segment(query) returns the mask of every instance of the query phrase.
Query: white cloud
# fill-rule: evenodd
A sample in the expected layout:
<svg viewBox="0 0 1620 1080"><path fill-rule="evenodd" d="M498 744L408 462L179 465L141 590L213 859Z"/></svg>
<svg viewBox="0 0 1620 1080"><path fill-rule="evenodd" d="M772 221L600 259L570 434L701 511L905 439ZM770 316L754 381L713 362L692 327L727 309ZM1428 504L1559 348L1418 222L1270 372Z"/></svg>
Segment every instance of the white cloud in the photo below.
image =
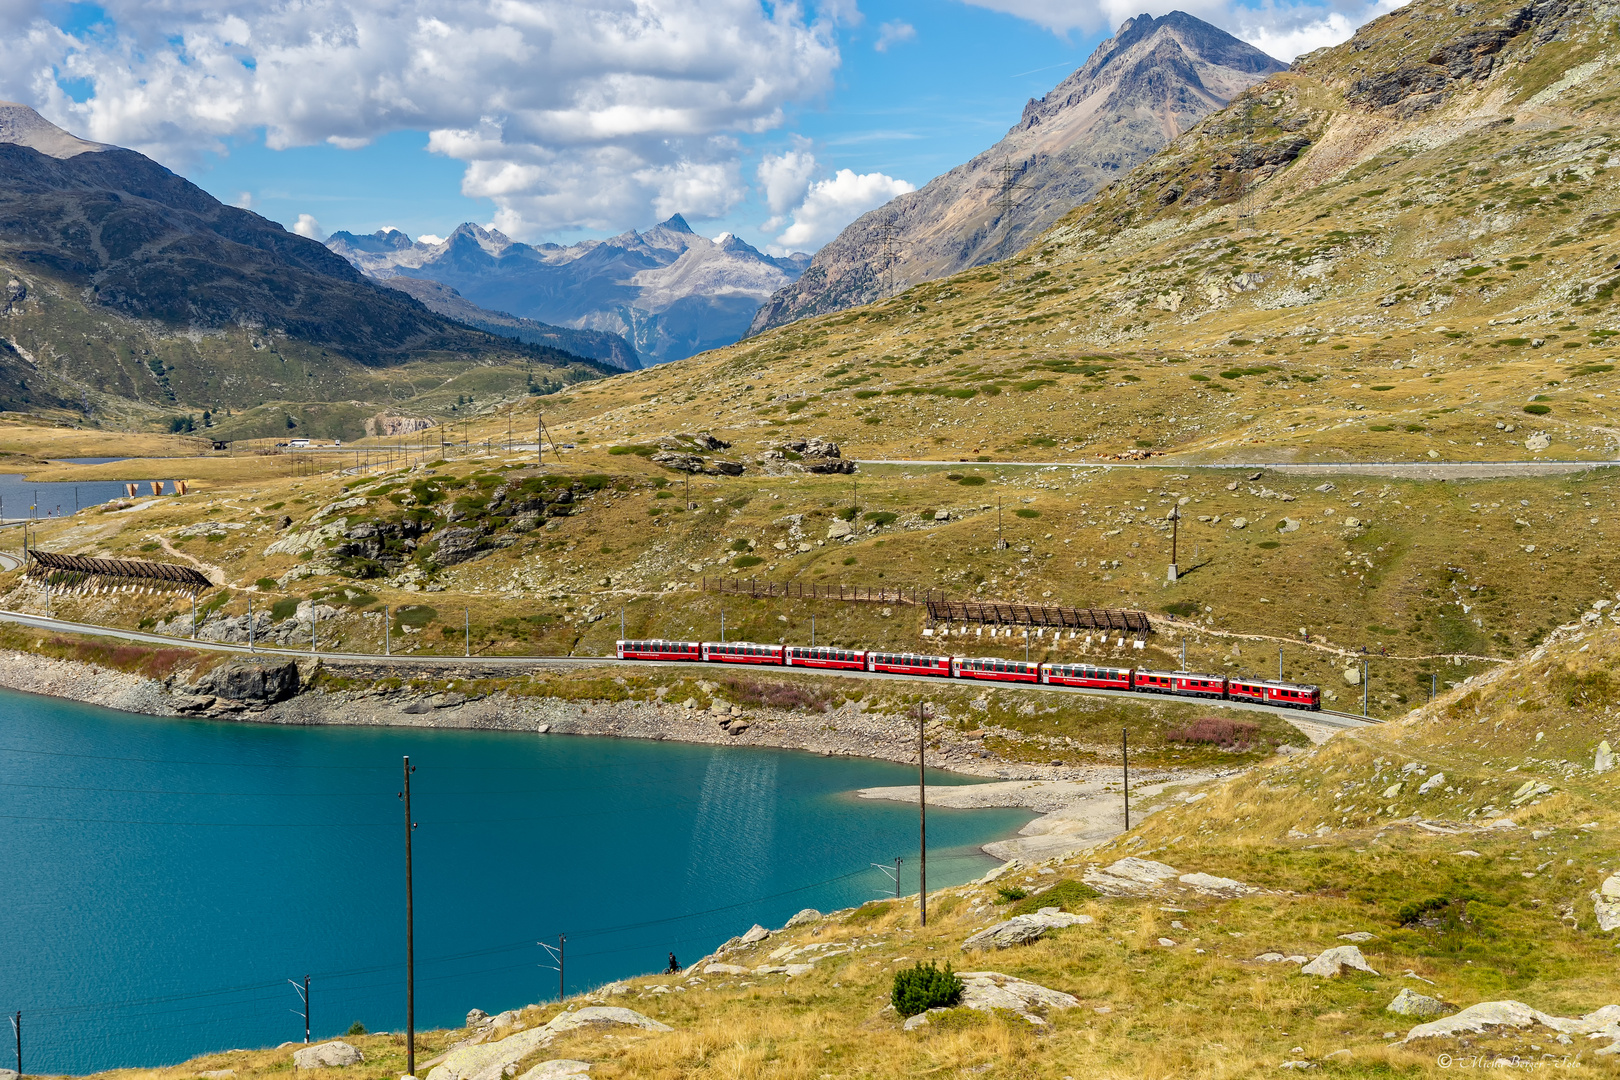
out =
<svg viewBox="0 0 1620 1080"><path fill-rule="evenodd" d="M908 23L896 20L881 24L878 38L874 45L874 49L879 52L886 52L895 45L915 40L917 33L915 27Z"/></svg>
<svg viewBox="0 0 1620 1080"><path fill-rule="evenodd" d="M831 178L811 183L801 204L792 212L793 222L777 238L775 247L781 250L814 250L833 238L847 225L862 214L887 202L894 197L915 190L913 184L880 173L858 174L843 168Z"/></svg>
<svg viewBox="0 0 1620 1080"><path fill-rule="evenodd" d="M323 242L327 239L327 235L316 218L312 215L302 212L293 226L293 232L300 236L310 239Z"/></svg>
<svg viewBox="0 0 1620 1080"><path fill-rule="evenodd" d="M767 206L773 217L763 228L771 230L779 226L788 210L802 201L818 171L817 160L809 148L809 141L801 137L795 140L795 148L781 154L766 154L757 168L757 177L763 187Z"/></svg>
<svg viewBox="0 0 1620 1080"><path fill-rule="evenodd" d="M1404 5L1405 0L1264 0L1253 6L1234 0L1187 0L1159 5L1143 5L1140 0L1088 0L1079 4L1068 0L962 0L969 4L1010 14L1035 23L1063 36L1072 31L1092 32L1116 29L1123 21L1146 11L1158 17L1178 9L1210 22L1280 60L1289 61L1307 52L1347 40L1361 24Z"/></svg>
<svg viewBox="0 0 1620 1080"><path fill-rule="evenodd" d="M253 193L249 191L243 191L238 193L233 205L239 208L250 210L255 206L255 199Z"/></svg>
<svg viewBox="0 0 1620 1080"><path fill-rule="evenodd" d="M423 233L416 238L416 242L419 243L432 246L444 243L445 238L431 233Z"/></svg>
<svg viewBox="0 0 1620 1080"><path fill-rule="evenodd" d="M0 0L0 97L26 101L77 134L138 149L177 167L261 127L273 149L321 143L358 148L395 129L428 130L431 150L466 162L463 191L494 199L503 228L522 236L569 228L621 227L667 210L703 216L727 212L743 195L734 133L757 133L781 124L786 106L826 92L839 62L835 28L860 21L854 0L827 0L811 10L791 2L763 5L757 0L236 0L102 0L106 23L78 38L50 24L37 0ZM60 88L58 79L92 87L89 99L76 103Z"/></svg>

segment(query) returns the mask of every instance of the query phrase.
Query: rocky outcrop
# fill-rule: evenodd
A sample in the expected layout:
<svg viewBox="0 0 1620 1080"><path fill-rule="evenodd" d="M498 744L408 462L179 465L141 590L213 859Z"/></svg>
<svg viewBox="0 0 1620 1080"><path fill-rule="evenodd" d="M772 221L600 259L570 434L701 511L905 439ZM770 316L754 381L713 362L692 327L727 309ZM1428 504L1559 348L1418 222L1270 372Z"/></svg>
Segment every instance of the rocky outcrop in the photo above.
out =
<svg viewBox="0 0 1620 1080"><path fill-rule="evenodd" d="M1002 949L1030 943L1040 939L1051 929L1090 924L1094 921L1091 916L1080 914L1067 914L1054 907L1049 907L1032 914L1019 915L975 933L965 940L961 947L965 951L993 948Z"/></svg>
<svg viewBox="0 0 1620 1080"><path fill-rule="evenodd" d="M1423 1018L1442 1016L1451 1011L1451 1007L1437 998L1417 993L1408 987L1401 989L1395 998L1385 1007L1385 1011L1395 1014Z"/></svg>
<svg viewBox="0 0 1620 1080"><path fill-rule="evenodd" d="M1565 1018L1548 1014L1515 1000L1480 1002L1451 1016L1412 1027L1402 1042L1406 1043L1427 1038L1454 1037L1467 1034L1483 1034L1489 1029L1524 1029L1539 1024L1565 1036L1579 1035L1610 1039L1609 1045L1594 1051L1598 1055L1620 1054L1620 1005L1608 1005L1578 1018Z"/></svg>
<svg viewBox="0 0 1620 1080"><path fill-rule="evenodd" d="M1333 947L1324 951L1301 968L1302 974L1324 977L1338 977L1346 968L1374 975L1380 974L1368 964L1359 948L1353 945Z"/></svg>
<svg viewBox="0 0 1620 1080"><path fill-rule="evenodd" d="M238 702L264 705L286 700L299 692L300 678L297 664L291 660L279 661L259 661L230 661L211 670L198 683L198 689L205 693Z"/></svg>
<svg viewBox="0 0 1620 1080"><path fill-rule="evenodd" d="M861 217L818 253L800 279L773 295L755 314L750 333L865 303L887 296L890 278L895 291L1013 255L1076 206L1150 156L1205 115L1223 107L1235 94L1287 66L1207 23L1179 11L1157 18L1145 14L1128 20L1080 68L1040 100L1030 100L1019 121L997 145L924 186ZM888 247L900 249L892 260L872 256ZM1288 151L1270 146L1255 153L1274 156ZM899 244L885 245L881 237L891 229Z"/></svg>
<svg viewBox="0 0 1620 1080"><path fill-rule="evenodd" d="M820 474L850 474L856 471L856 462L843 459L839 444L817 437L793 440L761 455L761 463L773 468L773 472L798 471Z"/></svg>
<svg viewBox="0 0 1620 1080"><path fill-rule="evenodd" d="M1033 1025L1046 1026L1045 1014L1077 1007L1081 1003L1074 996L1031 982L997 972L978 971L957 973L965 988L958 1007L988 1012L1011 1010ZM904 1025L907 1031L929 1024L928 1016L945 1010L935 1009L910 1018Z"/></svg>

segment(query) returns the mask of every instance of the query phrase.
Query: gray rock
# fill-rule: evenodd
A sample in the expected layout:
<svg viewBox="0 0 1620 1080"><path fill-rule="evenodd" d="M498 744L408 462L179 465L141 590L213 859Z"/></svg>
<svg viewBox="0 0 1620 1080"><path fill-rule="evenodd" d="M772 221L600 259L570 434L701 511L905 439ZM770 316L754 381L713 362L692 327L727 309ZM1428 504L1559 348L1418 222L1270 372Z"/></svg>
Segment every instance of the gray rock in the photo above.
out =
<svg viewBox="0 0 1620 1080"><path fill-rule="evenodd" d="M1363 931L1357 931L1349 933L1338 935L1340 940L1346 940L1358 944L1369 942L1377 939L1377 935Z"/></svg>
<svg viewBox="0 0 1620 1080"><path fill-rule="evenodd" d="M1233 519L1230 524L1231 528L1235 530L1240 530L1245 528L1249 523L1247 518L1239 516Z"/></svg>
<svg viewBox="0 0 1620 1080"><path fill-rule="evenodd" d="M997 972L980 971L958 973L964 984L961 1006L984 1011L1006 1008L1018 1012L1033 1023L1043 1023L1038 1013L1070 1009L1079 1006L1078 999L1066 993Z"/></svg>
<svg viewBox="0 0 1620 1080"><path fill-rule="evenodd" d="M1199 872L1180 875L1178 881L1182 884L1190 887L1200 894L1221 897L1233 897L1251 894L1257 892L1256 888L1235 880Z"/></svg>
<svg viewBox="0 0 1620 1080"><path fill-rule="evenodd" d="M269 704L290 698L299 691L300 681L296 662L289 660L279 662L264 660L260 661L230 661L211 670L199 681L198 690L235 701Z"/></svg>
<svg viewBox="0 0 1620 1080"><path fill-rule="evenodd" d="M950 519L950 514L948 510L939 510L935 512L933 520L938 521L946 521Z"/></svg>
<svg viewBox="0 0 1620 1080"><path fill-rule="evenodd" d="M566 1078L587 1076L591 1063L572 1059L554 1059L539 1064L521 1075L517 1080L566 1080Z"/></svg>
<svg viewBox="0 0 1620 1080"><path fill-rule="evenodd" d="M818 910L811 908L801 909L784 924L784 930L821 920L824 916Z"/></svg>
<svg viewBox="0 0 1620 1080"><path fill-rule="evenodd" d="M470 560L490 550L488 539L481 531L463 527L450 527L437 533L437 546L432 554L432 560L442 566L449 566Z"/></svg>
<svg viewBox="0 0 1620 1080"><path fill-rule="evenodd" d="M334 1067L345 1067L362 1063L364 1059L362 1054L358 1049L347 1043L340 1040L305 1047L296 1051L293 1055L294 1065L300 1069L310 1069Z"/></svg>
<svg viewBox="0 0 1620 1080"><path fill-rule="evenodd" d="M1603 740L1599 745L1595 753L1593 769L1594 773L1601 774L1612 770L1616 764L1615 754L1607 740Z"/></svg>
<svg viewBox="0 0 1620 1080"><path fill-rule="evenodd" d="M464 1026L470 1028L481 1024L489 1019L489 1014L479 1008L474 1008L468 1012Z"/></svg>
<svg viewBox="0 0 1620 1080"><path fill-rule="evenodd" d="M549 1044L554 1034L547 1026L520 1032L497 1041L458 1047L444 1054L439 1063L427 1075L425 1080L504 1080L504 1071L539 1049Z"/></svg>
<svg viewBox="0 0 1620 1080"><path fill-rule="evenodd" d="M763 941L771 936L771 931L756 923L751 929L741 936L740 941L743 946Z"/></svg>
<svg viewBox="0 0 1620 1080"><path fill-rule="evenodd" d="M729 975L736 976L749 974L751 969L741 966L719 962L715 962L706 965L702 970L705 975Z"/></svg>
<svg viewBox="0 0 1620 1080"><path fill-rule="evenodd" d="M828 525L827 539L841 539L853 536L855 529L851 523L837 520Z"/></svg>
<svg viewBox="0 0 1620 1080"><path fill-rule="evenodd" d="M1067 914L1056 908L1043 908L1037 913L1016 916L978 932L966 939L961 947L965 951L990 948L1002 949L1031 943L1041 938L1050 929L1089 924L1094 921L1090 916Z"/></svg>
<svg viewBox="0 0 1620 1080"><path fill-rule="evenodd" d="M0 1068L0 1080L20 1080L19 1075L15 1070Z"/></svg>
<svg viewBox="0 0 1620 1080"><path fill-rule="evenodd" d="M587 1027L628 1026L645 1030L666 1032L674 1029L628 1008L609 1006L589 1006L577 1010L567 1011L557 1016L543 1029L555 1033L565 1032Z"/></svg>
<svg viewBox="0 0 1620 1080"><path fill-rule="evenodd" d="M1594 908L1599 930L1605 932L1620 929L1620 875L1611 875L1604 880L1599 889L1591 892Z"/></svg>
<svg viewBox="0 0 1620 1080"><path fill-rule="evenodd" d="M1402 1042L1434 1037L1450 1037L1468 1033L1479 1034L1492 1027L1523 1029L1539 1023L1563 1035L1584 1035L1611 1039L1610 1045L1594 1051L1598 1055L1615 1054L1620 1045L1620 1005L1608 1005L1578 1018L1566 1018L1549 1015L1514 999L1477 1003L1449 1017L1414 1026Z"/></svg>
<svg viewBox="0 0 1620 1080"><path fill-rule="evenodd" d="M1412 989L1403 987L1394 999L1385 1007L1385 1011L1397 1014L1422 1018L1442 1016L1451 1011L1450 1006L1436 998L1416 993Z"/></svg>
<svg viewBox="0 0 1620 1080"><path fill-rule="evenodd" d="M1088 870L1083 877L1085 883L1109 896L1140 896L1157 889L1167 881L1180 876L1180 871L1166 864L1133 856L1124 858L1100 870Z"/></svg>
<svg viewBox="0 0 1620 1080"><path fill-rule="evenodd" d="M702 473L704 469L704 460L700 455L682 453L674 451L662 451L652 455L650 460L654 463L673 470L691 473Z"/></svg>
<svg viewBox="0 0 1620 1080"><path fill-rule="evenodd" d="M1301 969L1302 974L1324 977L1337 977L1345 967L1373 975L1380 974L1369 966L1358 947L1350 944L1325 950Z"/></svg>

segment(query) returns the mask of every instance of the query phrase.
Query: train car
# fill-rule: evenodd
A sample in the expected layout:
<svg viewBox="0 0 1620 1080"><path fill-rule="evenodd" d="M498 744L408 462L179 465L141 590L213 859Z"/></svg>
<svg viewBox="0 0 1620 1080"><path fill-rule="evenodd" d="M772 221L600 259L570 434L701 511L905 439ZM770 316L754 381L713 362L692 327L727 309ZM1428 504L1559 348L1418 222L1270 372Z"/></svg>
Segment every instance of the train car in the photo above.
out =
<svg viewBox="0 0 1620 1080"><path fill-rule="evenodd" d="M784 651L784 664L789 666L830 669L867 670L867 651L823 646L814 647L800 646L787 646Z"/></svg>
<svg viewBox="0 0 1620 1080"><path fill-rule="evenodd" d="M646 640L616 641L616 655L621 659L672 661L697 661L701 659L701 643L694 641L677 641L654 639Z"/></svg>
<svg viewBox="0 0 1620 1080"><path fill-rule="evenodd" d="M995 658L975 658L951 657L951 675L955 677L991 681L1035 683L1039 681L1039 664L1034 662L1010 660Z"/></svg>
<svg viewBox="0 0 1620 1080"><path fill-rule="evenodd" d="M1265 703L1265 680L1247 677L1234 677L1228 681L1228 697L1232 700Z"/></svg>
<svg viewBox="0 0 1620 1080"><path fill-rule="evenodd" d="M1134 674L1132 688L1143 691L1195 697L1222 698L1226 696L1226 679L1222 676L1173 671L1152 671L1139 669Z"/></svg>
<svg viewBox="0 0 1620 1080"><path fill-rule="evenodd" d="M1061 664L1047 663L1041 665L1041 682L1046 684L1131 690L1133 669L1121 669L1082 664Z"/></svg>
<svg viewBox="0 0 1620 1080"><path fill-rule="evenodd" d="M867 671L886 672L912 675L946 677L951 676L951 657L903 653L881 653L868 651L867 656Z"/></svg>
<svg viewBox="0 0 1620 1080"><path fill-rule="evenodd" d="M1322 706L1319 686L1308 684L1295 684L1272 680L1268 680L1263 684L1266 703L1319 712Z"/></svg>
<svg viewBox="0 0 1620 1080"><path fill-rule="evenodd" d="M742 642L717 643L704 641L701 645L701 660L713 662L749 664L782 665L784 649L783 645Z"/></svg>

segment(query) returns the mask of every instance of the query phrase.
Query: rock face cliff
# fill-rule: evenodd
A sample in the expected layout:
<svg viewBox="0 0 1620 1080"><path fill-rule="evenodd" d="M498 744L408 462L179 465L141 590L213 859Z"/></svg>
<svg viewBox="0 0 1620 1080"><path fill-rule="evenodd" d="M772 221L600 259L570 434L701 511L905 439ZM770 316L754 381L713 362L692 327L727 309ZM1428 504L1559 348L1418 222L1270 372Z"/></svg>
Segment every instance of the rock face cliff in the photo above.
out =
<svg viewBox="0 0 1620 1080"><path fill-rule="evenodd" d="M1129 20L1076 71L1042 99L1029 101L1019 121L997 145L922 187L862 216L819 252L801 277L771 297L756 313L749 333L877 300L892 286L894 291L1013 255L1075 206L1146 159L1206 115L1225 106L1234 95L1287 66L1208 23L1179 11L1157 19L1145 14Z"/></svg>
<svg viewBox="0 0 1620 1080"><path fill-rule="evenodd" d="M381 279L414 278L443 283L477 306L556 326L622 335L646 363L665 362L734 342L743 336L760 304L799 275L810 260L807 254L770 257L730 234L711 240L693 232L679 214L647 230L569 246L524 244L471 223L461 225L440 244L413 242L405 234L392 230L361 237L339 231L327 243L366 274Z"/></svg>

